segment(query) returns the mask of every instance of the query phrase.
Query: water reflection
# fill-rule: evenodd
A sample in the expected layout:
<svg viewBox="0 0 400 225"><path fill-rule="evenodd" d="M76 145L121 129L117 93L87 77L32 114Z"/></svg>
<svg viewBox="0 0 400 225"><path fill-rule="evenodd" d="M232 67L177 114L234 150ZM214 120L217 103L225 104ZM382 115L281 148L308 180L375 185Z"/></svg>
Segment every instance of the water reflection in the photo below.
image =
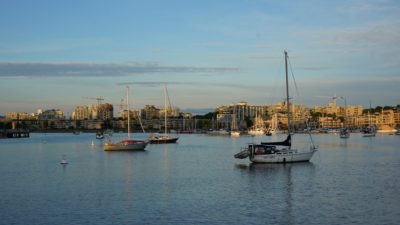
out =
<svg viewBox="0 0 400 225"><path fill-rule="evenodd" d="M315 166L312 162L301 162L303 163L283 164L260 164L256 163L242 164L236 164L235 168L246 173L250 180L252 185L255 186L254 190L259 191L265 191L265 196L281 196L282 201L279 202L271 206L271 210L274 210L282 212L279 217L279 224L296 224L295 220L296 216L294 210L296 203L293 195L303 189L307 189L306 185L314 178ZM270 197L266 197L264 201L269 202L275 201ZM248 188L253 191L253 187Z"/></svg>

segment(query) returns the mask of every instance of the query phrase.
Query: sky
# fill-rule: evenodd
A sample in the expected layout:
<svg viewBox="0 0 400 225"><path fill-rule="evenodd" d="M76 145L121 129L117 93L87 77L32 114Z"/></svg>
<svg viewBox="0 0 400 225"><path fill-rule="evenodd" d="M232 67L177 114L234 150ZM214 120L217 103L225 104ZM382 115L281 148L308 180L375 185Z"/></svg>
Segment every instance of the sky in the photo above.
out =
<svg viewBox="0 0 400 225"><path fill-rule="evenodd" d="M133 108L139 109L148 104L163 107L163 84L167 85L171 104L184 110L202 112L224 105L245 101L252 105L274 104L283 100L285 96L284 77L284 51L288 51L291 89L294 104L326 105L334 95L346 98L349 105L375 106L400 104L400 0L382 0L370 1L358 0L316 1L222 0L148 0L144 1L128 0L109 1L95 0L46 1L42 0L5 0L0 4L0 115L10 112L34 112L38 109L60 109L69 114L78 105L97 104L96 100L90 98L102 97L117 108L125 94L125 87L129 85ZM293 76L298 90L294 88ZM339 100L337 104L345 104Z"/></svg>

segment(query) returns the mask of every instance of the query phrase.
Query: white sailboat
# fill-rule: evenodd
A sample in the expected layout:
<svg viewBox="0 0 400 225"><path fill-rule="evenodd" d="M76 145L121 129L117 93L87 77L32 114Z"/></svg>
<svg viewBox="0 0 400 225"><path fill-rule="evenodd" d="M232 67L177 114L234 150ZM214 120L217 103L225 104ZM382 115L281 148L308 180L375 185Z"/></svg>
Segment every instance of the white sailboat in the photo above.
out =
<svg viewBox="0 0 400 225"><path fill-rule="evenodd" d="M340 138L348 138L350 137L350 133L347 127L347 103L346 98L342 97L339 97L345 101L345 111L344 126L345 127L340 130Z"/></svg>
<svg viewBox="0 0 400 225"><path fill-rule="evenodd" d="M237 118L236 111L236 107L234 107L231 121L231 126L230 135L233 137L239 137L241 134L240 130L238 128Z"/></svg>
<svg viewBox="0 0 400 225"><path fill-rule="evenodd" d="M168 95L166 85L164 85L164 122L165 124L164 129L164 133L163 135L153 134L149 139L149 140L151 144L159 144L172 143L176 143L178 139L178 137L172 137L168 135L168 116L167 114L169 107L167 107L167 97Z"/></svg>
<svg viewBox="0 0 400 225"><path fill-rule="evenodd" d="M370 111L369 109L368 111L368 125L369 123L368 127L363 128L362 131L362 136L365 137L375 137L376 135L376 131L375 127L372 126L371 121ZM371 110L371 100L370 102L370 108Z"/></svg>
<svg viewBox="0 0 400 225"><path fill-rule="evenodd" d="M266 131L266 129L262 117L258 115L256 115L255 119L255 123L253 127L252 127L248 130L248 134L256 136L259 135L264 135ZM257 112L255 113L257 114Z"/></svg>
<svg viewBox="0 0 400 225"><path fill-rule="evenodd" d="M148 143L148 141L144 140L137 140L131 139L130 128L130 119L129 98L129 87L126 87L126 103L128 114L128 125L127 123L128 130L128 138L124 140L115 143L111 141L111 139L104 144L104 150L107 151L115 151L144 150Z"/></svg>
<svg viewBox="0 0 400 225"><path fill-rule="evenodd" d="M286 93L286 97L288 121L288 134L286 140L279 142L262 142L259 144L250 144L242 151L237 154L233 157L241 159L249 157L250 161L254 163L281 163L302 162L309 161L313 155L317 150L312 141L311 134L310 135L311 144L309 150L305 151L300 151L297 149L292 147L291 138L290 109L288 81L288 67L287 62L288 56L286 50L284 53L285 57Z"/></svg>
<svg viewBox="0 0 400 225"><path fill-rule="evenodd" d="M267 131L271 134L279 134L284 133L279 127L279 122L278 115L276 112L272 117L269 131Z"/></svg>

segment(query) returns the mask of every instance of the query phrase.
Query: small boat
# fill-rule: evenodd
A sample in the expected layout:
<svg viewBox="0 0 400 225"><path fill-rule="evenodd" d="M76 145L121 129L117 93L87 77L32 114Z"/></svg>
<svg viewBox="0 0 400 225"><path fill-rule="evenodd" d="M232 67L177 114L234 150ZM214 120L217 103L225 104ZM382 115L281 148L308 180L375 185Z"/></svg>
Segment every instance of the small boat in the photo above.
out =
<svg viewBox="0 0 400 225"><path fill-rule="evenodd" d="M164 124L165 122L164 130L164 134L162 135L156 134L152 134L154 135L150 136L149 141L151 144L159 144L176 143L178 139L178 137L170 137L168 134L168 117L167 113L168 111L167 102L167 98L168 94L167 93L167 89L165 85L164 86Z"/></svg>
<svg viewBox="0 0 400 225"><path fill-rule="evenodd" d="M72 133L75 135L79 135L80 133L80 131L78 130L74 130Z"/></svg>
<svg viewBox="0 0 400 225"><path fill-rule="evenodd" d="M67 159L66 161L66 157L64 154L63 157L60 163L62 165L67 165L68 163Z"/></svg>
<svg viewBox="0 0 400 225"><path fill-rule="evenodd" d="M299 151L295 148L292 148L291 137L291 126L289 93L288 80L288 69L287 62L288 58L286 50L284 53L285 57L285 63L286 91L286 101L288 120L288 132L287 137L284 141L276 142L262 142L258 144L252 143L246 147L241 149L242 151L234 155L235 158L242 159L249 157L250 161L254 163L281 163L302 162L306 162L310 160L315 152L317 151L317 147L314 145L310 133L310 146L309 150L305 151Z"/></svg>
<svg viewBox="0 0 400 225"><path fill-rule="evenodd" d="M395 133L393 134L397 135L400 135L400 129L397 129Z"/></svg>
<svg viewBox="0 0 400 225"><path fill-rule="evenodd" d="M103 139L104 137L104 135L102 131L97 131L96 134L96 139Z"/></svg>
<svg viewBox="0 0 400 225"><path fill-rule="evenodd" d="M103 147L104 151L116 151L137 150L144 150L148 143L148 141L142 140L135 140L131 139L130 134L130 123L129 102L129 87L127 87L126 90L126 104L128 112L128 125L127 123L128 131L128 139L117 142L113 142L109 140L105 143Z"/></svg>
<svg viewBox="0 0 400 225"><path fill-rule="evenodd" d="M376 131L375 127L373 127L371 123L370 111L369 109L368 111L368 126L363 128L362 131L362 136L365 137L375 137L376 135ZM370 102L370 108L371 110L371 100Z"/></svg>
<svg viewBox="0 0 400 225"><path fill-rule="evenodd" d="M350 136L350 134L347 128L344 128L340 130L340 138L349 138Z"/></svg>
<svg viewBox="0 0 400 225"><path fill-rule="evenodd" d="M371 127L366 127L362 129L362 136L365 137L374 137L376 136L376 132L375 128Z"/></svg>

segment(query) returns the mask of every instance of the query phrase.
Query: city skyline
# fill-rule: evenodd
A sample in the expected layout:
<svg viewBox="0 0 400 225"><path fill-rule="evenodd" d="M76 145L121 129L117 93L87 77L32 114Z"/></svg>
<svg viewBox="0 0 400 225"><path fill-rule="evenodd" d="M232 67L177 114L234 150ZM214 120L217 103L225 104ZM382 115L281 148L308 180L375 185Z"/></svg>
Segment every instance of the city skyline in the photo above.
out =
<svg viewBox="0 0 400 225"><path fill-rule="evenodd" d="M331 2L305 1L294 3L290 1L201 1L188 3L184 1L120 1L116 2L80 1L59 2L45 1L21 1L4 3L0 21L3 33L0 38L0 116L10 111L33 112L37 109L58 108L71 113L77 105L97 104L94 100L84 99L83 96L96 97L101 96L107 102L117 105L124 96L124 86L130 85L134 109L142 108L147 104L161 106L163 101L162 83L167 83L172 104L183 109L208 109L231 103L246 101L253 105L273 104L282 100L284 95L284 79L283 50L287 50L300 94L300 100L295 91L291 91L295 104L325 105L333 95L347 97L347 104L359 104L368 109L370 99L373 106L396 105L400 103L399 91L400 83L400 3L396 1L337 1Z"/></svg>

